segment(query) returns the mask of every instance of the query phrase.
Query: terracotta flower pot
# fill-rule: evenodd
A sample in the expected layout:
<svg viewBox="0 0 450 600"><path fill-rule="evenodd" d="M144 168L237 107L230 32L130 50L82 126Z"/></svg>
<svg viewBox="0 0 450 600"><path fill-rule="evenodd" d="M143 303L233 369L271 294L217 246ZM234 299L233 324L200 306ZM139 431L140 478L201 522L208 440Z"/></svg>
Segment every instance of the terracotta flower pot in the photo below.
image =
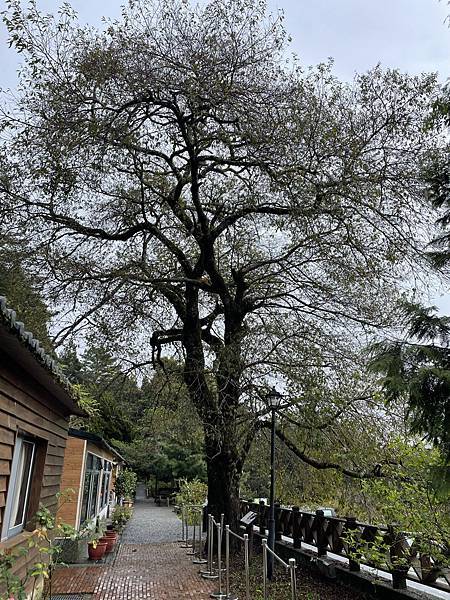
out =
<svg viewBox="0 0 450 600"><path fill-rule="evenodd" d="M113 549L115 544L115 538L114 538L110 536L106 536L101 538L100 537L100 542L102 542L106 543L106 553L108 553L112 552Z"/></svg>
<svg viewBox="0 0 450 600"><path fill-rule="evenodd" d="M107 529L109 530L105 531L105 537L110 537L117 538L117 531L111 530L113 529Z"/></svg>
<svg viewBox="0 0 450 600"><path fill-rule="evenodd" d="M101 560L106 552L107 544L108 543L104 542L98 541L96 546L94 549L94 546L92 542L88 543L88 549L89 559L92 560Z"/></svg>
<svg viewBox="0 0 450 600"><path fill-rule="evenodd" d="M118 536L117 532L113 531L106 531L105 533L105 537L107 538L111 538L116 542L118 538Z"/></svg>

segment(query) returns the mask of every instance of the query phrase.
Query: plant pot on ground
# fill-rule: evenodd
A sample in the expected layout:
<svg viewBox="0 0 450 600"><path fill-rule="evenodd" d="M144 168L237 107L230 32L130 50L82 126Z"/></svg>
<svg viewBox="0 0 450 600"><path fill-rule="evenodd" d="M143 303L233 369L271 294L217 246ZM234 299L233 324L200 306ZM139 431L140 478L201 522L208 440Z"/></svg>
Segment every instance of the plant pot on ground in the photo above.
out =
<svg viewBox="0 0 450 600"><path fill-rule="evenodd" d="M116 540L118 539L118 535L117 531L111 530L107 530L104 535L104 537L110 537Z"/></svg>
<svg viewBox="0 0 450 600"><path fill-rule="evenodd" d="M101 560L105 554L107 546L107 541L103 542L95 540L88 543L88 552L90 560Z"/></svg>
<svg viewBox="0 0 450 600"><path fill-rule="evenodd" d="M115 538L114 538L110 536L105 536L101 538L100 538L99 542L102 543L106 543L106 553L111 553L113 550L116 542Z"/></svg>

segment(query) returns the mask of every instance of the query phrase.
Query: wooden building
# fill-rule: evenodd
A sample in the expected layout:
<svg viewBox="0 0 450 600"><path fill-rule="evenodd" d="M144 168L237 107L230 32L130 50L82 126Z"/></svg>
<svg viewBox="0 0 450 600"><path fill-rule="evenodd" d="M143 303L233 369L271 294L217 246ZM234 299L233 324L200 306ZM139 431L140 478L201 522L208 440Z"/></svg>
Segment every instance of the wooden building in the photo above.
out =
<svg viewBox="0 0 450 600"><path fill-rule="evenodd" d="M25 545L35 527L34 515L41 504L55 511L57 503L56 495L59 491L68 432L70 414L83 415L75 400L69 383L54 360L47 355L33 335L25 330L23 323L17 321L15 312L7 308L5 298L0 296L0 509L1 531L0 550L8 548L13 549ZM17 560L14 569L22 577L27 567L38 560L34 549L26 556Z"/></svg>
<svg viewBox="0 0 450 600"><path fill-rule="evenodd" d="M121 455L102 438L94 434L79 430L70 429L64 461L61 489L71 489L75 491L61 508L58 514L62 520L78 529L84 524L99 517L101 519L107 517L109 511L115 502L113 490L115 478L125 462Z"/></svg>

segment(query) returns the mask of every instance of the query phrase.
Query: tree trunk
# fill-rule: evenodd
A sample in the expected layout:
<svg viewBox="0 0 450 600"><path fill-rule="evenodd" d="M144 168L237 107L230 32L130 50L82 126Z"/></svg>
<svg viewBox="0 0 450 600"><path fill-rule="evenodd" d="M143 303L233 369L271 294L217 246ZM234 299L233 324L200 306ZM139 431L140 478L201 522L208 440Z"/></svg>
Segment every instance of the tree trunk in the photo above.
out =
<svg viewBox="0 0 450 600"><path fill-rule="evenodd" d="M213 514L217 521L222 513L224 516L224 523L229 525L235 531L239 516L240 507L239 502L239 488L240 474L236 470L236 460L223 454L220 454L208 461L208 504L209 508L208 513Z"/></svg>
<svg viewBox="0 0 450 600"><path fill-rule="evenodd" d="M224 515L224 526L229 525L232 531L239 533L240 504L239 499L239 486L241 474L240 458L230 444L225 445L215 436L208 435L206 441L207 472L208 478L208 513L213 515L216 521L220 522L221 515ZM235 538L231 535L230 544L231 549L238 549ZM217 530L215 536L215 546L217 541ZM228 437L219 436L222 440ZM223 544L225 539L224 533Z"/></svg>

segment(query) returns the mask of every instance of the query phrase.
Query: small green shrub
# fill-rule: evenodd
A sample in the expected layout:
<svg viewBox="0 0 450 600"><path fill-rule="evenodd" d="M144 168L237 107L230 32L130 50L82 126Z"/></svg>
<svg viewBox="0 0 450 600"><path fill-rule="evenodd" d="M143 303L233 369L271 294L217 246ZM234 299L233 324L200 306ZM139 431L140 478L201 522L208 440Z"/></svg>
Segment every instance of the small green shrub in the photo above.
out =
<svg viewBox="0 0 450 600"><path fill-rule="evenodd" d="M132 508L117 505L114 510L112 514L111 520L114 527L116 529L119 531L122 531L127 522L132 516Z"/></svg>
<svg viewBox="0 0 450 600"><path fill-rule="evenodd" d="M117 497L122 498L127 500L131 500L134 496L136 491L137 483L137 474L129 469L124 469L119 473L115 482L114 490Z"/></svg>
<svg viewBox="0 0 450 600"><path fill-rule="evenodd" d="M207 485L198 479L197 478L191 481L183 480L180 483L180 491L176 497L176 502L177 506L202 505L205 503L207 496ZM186 509L185 516L189 525L200 524L202 517L202 512L198 509Z"/></svg>

